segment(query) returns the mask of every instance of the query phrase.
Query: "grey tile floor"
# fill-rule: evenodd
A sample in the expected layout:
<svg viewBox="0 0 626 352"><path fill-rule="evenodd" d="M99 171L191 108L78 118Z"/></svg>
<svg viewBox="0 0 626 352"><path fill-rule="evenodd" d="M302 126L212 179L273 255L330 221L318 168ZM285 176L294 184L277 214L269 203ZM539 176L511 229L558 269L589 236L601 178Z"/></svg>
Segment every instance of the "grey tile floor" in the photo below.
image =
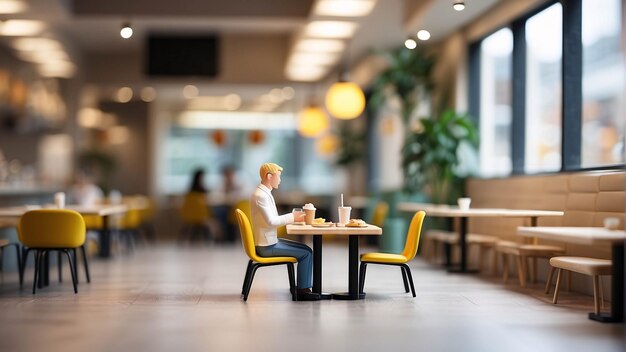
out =
<svg viewBox="0 0 626 352"><path fill-rule="evenodd" d="M554 307L540 284L521 290L512 282L505 286L495 279L484 276L448 274L440 268L416 259L411 265L416 285L417 299L404 292L400 269L384 266L369 266L366 287L367 299L359 301L292 302L289 297L287 274L285 267L259 268L248 302L243 302L239 295L247 260L240 246L177 247L177 246L142 247L131 256L118 256L109 260L92 260L92 284L86 284L82 275L78 295L73 294L67 268L63 284L56 281L56 271L52 271L51 285L34 295L30 294L33 270L27 271L24 291L19 289L16 274L4 273L0 285L0 351L311 351L389 351L393 350L450 351L625 351L625 325L610 325L589 321L586 316L592 308L591 297L564 292L560 304ZM347 247L342 242L324 246L324 292L346 291L347 286Z"/></svg>

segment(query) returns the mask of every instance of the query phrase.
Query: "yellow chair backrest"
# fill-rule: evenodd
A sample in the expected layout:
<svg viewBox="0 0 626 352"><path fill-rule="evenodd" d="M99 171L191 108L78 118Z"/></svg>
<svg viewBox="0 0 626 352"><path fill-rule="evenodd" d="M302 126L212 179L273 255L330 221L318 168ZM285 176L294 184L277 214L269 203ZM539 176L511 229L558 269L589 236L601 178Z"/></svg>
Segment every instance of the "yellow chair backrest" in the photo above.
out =
<svg viewBox="0 0 626 352"><path fill-rule="evenodd" d="M97 215L87 215L83 216L85 223L87 229L94 230L99 230L103 228L103 219L101 216Z"/></svg>
<svg viewBox="0 0 626 352"><path fill-rule="evenodd" d="M422 226L425 215L425 211L417 211L414 215L409 226L405 247L402 253L409 261L415 257L418 247Z"/></svg>
<svg viewBox="0 0 626 352"><path fill-rule="evenodd" d="M26 246L32 248L74 248L79 247L84 244L86 228L83 218L79 213L71 210L61 209L40 209L26 212L20 219L18 230L19 241Z"/></svg>
<svg viewBox="0 0 626 352"><path fill-rule="evenodd" d="M249 220L251 217L251 212L250 205L248 200L241 200L237 202L232 206L228 216L228 220L230 223L235 224L238 222L235 210L238 209L242 210Z"/></svg>
<svg viewBox="0 0 626 352"><path fill-rule="evenodd" d="M202 223L209 219L210 215L209 209L207 203L206 194L199 192L190 192L185 195L181 209L181 217L184 223L193 224Z"/></svg>
<svg viewBox="0 0 626 352"><path fill-rule="evenodd" d="M235 211L240 230L241 237L243 246L248 257L254 261L260 262L264 261L256 254L254 239L252 229L249 219L243 211L237 208Z"/></svg>
<svg viewBox="0 0 626 352"><path fill-rule="evenodd" d="M384 227L384 223L388 212L389 206L387 202L381 201L379 202L378 202L374 210L372 217L371 224L382 228Z"/></svg>

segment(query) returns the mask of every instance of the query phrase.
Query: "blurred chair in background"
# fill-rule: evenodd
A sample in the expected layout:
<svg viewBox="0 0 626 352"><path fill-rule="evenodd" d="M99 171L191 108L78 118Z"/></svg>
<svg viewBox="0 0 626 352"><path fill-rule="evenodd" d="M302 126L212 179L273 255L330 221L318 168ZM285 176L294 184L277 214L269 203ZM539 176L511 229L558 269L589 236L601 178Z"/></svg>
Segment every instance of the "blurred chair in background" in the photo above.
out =
<svg viewBox="0 0 626 352"><path fill-rule="evenodd" d="M205 193L191 192L184 196L183 203L180 210L180 214L182 223L182 227L179 236L179 241L192 241L198 236L208 241L213 237L210 224L213 217L210 209L207 204Z"/></svg>
<svg viewBox="0 0 626 352"><path fill-rule="evenodd" d="M35 294L39 277L43 275L44 261L48 252L55 250L66 254L70 265L70 269L75 293L77 293L77 283L75 265L76 249L83 246L85 239L86 228L83 218L80 214L72 210L58 209L44 209L40 210L33 210L26 213L20 218L18 229L18 234L20 241L26 248L22 264L22 269L25 268L28 255L31 250L35 250L35 264L33 288L33 294ZM19 275L23 278L24 271L23 269ZM71 250L75 255L70 255Z"/></svg>

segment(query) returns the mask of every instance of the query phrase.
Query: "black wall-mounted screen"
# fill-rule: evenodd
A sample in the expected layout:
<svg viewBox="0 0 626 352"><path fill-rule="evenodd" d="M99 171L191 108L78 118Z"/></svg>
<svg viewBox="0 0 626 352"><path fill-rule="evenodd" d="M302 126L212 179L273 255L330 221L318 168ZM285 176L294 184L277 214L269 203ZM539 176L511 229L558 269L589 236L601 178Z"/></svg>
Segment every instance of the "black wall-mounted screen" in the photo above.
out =
<svg viewBox="0 0 626 352"><path fill-rule="evenodd" d="M145 72L151 76L196 76L215 77L218 72L219 44L218 38L214 35L149 35L147 42L147 56L145 62Z"/></svg>

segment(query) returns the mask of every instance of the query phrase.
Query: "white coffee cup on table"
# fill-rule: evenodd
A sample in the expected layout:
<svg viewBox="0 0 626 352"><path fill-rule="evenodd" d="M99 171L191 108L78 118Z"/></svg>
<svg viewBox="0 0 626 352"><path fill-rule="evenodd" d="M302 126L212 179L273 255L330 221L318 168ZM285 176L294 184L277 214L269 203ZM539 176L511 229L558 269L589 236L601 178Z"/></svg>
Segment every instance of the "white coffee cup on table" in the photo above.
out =
<svg viewBox="0 0 626 352"><path fill-rule="evenodd" d="M338 209L338 225L344 225L350 221L350 217L351 207L349 206L339 206Z"/></svg>
<svg viewBox="0 0 626 352"><path fill-rule="evenodd" d="M466 197L462 197L457 199L457 203L459 207L460 210L468 210L470 207L471 202L471 198Z"/></svg>
<svg viewBox="0 0 626 352"><path fill-rule="evenodd" d="M54 194L54 203L57 208L61 209L65 207L65 193L63 192L58 192Z"/></svg>
<svg viewBox="0 0 626 352"><path fill-rule="evenodd" d="M605 228L611 230L616 230L619 226L619 222L620 224L619 218L615 217L608 217L604 219L603 222Z"/></svg>

